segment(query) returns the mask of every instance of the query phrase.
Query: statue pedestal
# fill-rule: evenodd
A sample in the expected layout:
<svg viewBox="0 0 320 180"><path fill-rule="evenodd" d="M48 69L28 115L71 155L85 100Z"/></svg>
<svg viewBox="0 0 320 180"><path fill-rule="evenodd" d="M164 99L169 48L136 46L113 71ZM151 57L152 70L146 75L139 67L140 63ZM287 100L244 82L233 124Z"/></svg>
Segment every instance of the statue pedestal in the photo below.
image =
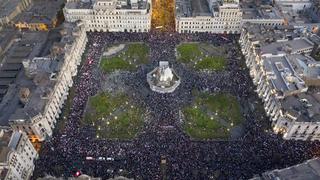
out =
<svg viewBox="0 0 320 180"><path fill-rule="evenodd" d="M167 61L160 61L159 63L159 67L157 67L153 70L147 74L147 82L148 82L151 89L152 90L159 93L172 93L180 84L180 78L175 72L172 68L169 67L169 65Z"/></svg>

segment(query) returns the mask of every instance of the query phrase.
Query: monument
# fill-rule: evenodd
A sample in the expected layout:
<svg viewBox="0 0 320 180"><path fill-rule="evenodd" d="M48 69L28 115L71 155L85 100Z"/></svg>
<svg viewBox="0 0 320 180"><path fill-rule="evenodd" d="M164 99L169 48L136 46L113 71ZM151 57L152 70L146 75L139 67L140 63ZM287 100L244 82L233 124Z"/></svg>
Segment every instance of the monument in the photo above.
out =
<svg viewBox="0 0 320 180"><path fill-rule="evenodd" d="M169 63L166 61L160 61L159 63L159 67L157 67L153 70L147 74L147 82L148 82L151 89L152 90L159 93L172 93L180 84L180 78L175 72L172 68L169 67Z"/></svg>

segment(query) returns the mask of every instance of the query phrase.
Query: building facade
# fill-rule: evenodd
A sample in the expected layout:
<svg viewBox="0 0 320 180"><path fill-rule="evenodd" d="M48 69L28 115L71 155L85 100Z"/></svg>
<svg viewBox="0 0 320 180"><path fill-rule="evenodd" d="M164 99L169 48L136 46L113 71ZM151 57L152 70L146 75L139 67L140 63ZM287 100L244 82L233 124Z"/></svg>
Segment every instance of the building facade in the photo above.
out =
<svg viewBox="0 0 320 180"><path fill-rule="evenodd" d="M34 148L32 144L24 133L16 131L5 129L1 129L0 132L0 180L26 180L31 178L34 168L34 162L36 158L37 160L38 154Z"/></svg>
<svg viewBox="0 0 320 180"><path fill-rule="evenodd" d="M176 31L180 33L188 33L205 32L216 33L237 34L240 32L241 28L242 12L238 2L224 2L208 1L209 7L206 7L207 11L203 11L202 7L196 7L192 10L193 3L186 0L181 0L176 2Z"/></svg>
<svg viewBox="0 0 320 180"><path fill-rule="evenodd" d="M87 31L120 32L148 32L151 27L151 7L150 3L146 1L142 1L132 0L128 2L127 1L107 0L96 0L98 1L84 3L79 1L68 1L64 9L64 13L66 21L73 22L80 20L84 21L86 25Z"/></svg>
<svg viewBox="0 0 320 180"><path fill-rule="evenodd" d="M242 26L243 26L248 22L255 24L270 26L275 27L284 24L284 19L279 11L275 8L270 5L262 5L255 8L251 7L253 5L248 5L244 2L239 3L239 1L235 0L207 0L207 2L200 1L199 5L189 0L176 0L176 31L180 33L189 33L202 32L230 34L240 34Z"/></svg>
<svg viewBox="0 0 320 180"><path fill-rule="evenodd" d="M30 60L26 60L23 64L27 73L32 73L28 75L32 80L35 83L36 89L32 90L23 108L19 108L10 118L10 124L13 129L26 132L31 141L43 141L46 137L51 136L56 123L64 103L67 98L70 88L73 84L73 79L71 78L77 74L77 67L80 63L82 54L84 52L87 41L86 31L83 23L75 25L65 24L65 29L62 33L64 35L60 43L56 44L52 50L52 57L48 58L37 58ZM33 68L36 72L32 71Z"/></svg>

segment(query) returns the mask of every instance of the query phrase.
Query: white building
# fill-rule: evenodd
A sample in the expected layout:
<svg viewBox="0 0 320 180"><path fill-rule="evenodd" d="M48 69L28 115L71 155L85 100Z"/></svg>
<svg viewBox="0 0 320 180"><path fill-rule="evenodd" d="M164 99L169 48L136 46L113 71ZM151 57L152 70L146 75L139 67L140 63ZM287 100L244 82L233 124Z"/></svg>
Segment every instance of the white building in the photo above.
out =
<svg viewBox="0 0 320 180"><path fill-rule="evenodd" d="M204 0L197 1L183 0L176 0L176 31L180 33L210 32L213 33L232 33L236 34L240 32L241 28L242 12L240 8L239 3L235 1L229 2L219 2L210 0L207 2Z"/></svg>
<svg viewBox="0 0 320 180"><path fill-rule="evenodd" d="M34 168L34 162L38 155L36 151L26 135L21 132L4 129L0 129L0 180L27 180L31 178Z"/></svg>
<svg viewBox="0 0 320 180"><path fill-rule="evenodd" d="M245 2L240 3L236 0L201 0L197 1L187 0L176 0L176 31L180 33L208 32L213 33L240 34L243 25L248 22L255 24L273 26L278 26L284 24L284 19L279 11L275 8L269 5L264 5L253 7Z"/></svg>
<svg viewBox="0 0 320 180"><path fill-rule="evenodd" d="M82 54L84 52L87 41L87 38L85 28L83 24L73 25L69 24L65 24L65 28L63 32L63 37L60 43L56 44L53 48L51 57L37 58L30 60L26 60L23 64L28 77L32 79L32 87L36 87L30 90L31 94L27 98L27 100L23 108L18 108L14 114L10 118L10 122L9 122L13 129L25 132L32 141L43 141L47 136L51 136L56 123L64 103L67 98L69 92L69 88L73 85L72 77L76 75L77 71L77 67L80 63Z"/></svg>
<svg viewBox="0 0 320 180"><path fill-rule="evenodd" d="M148 32L151 27L151 6L149 2L141 0L140 1L134 0L128 1L130 2L119 0L99 0L91 2L68 1L64 9L64 14L66 21L70 22L74 22L78 20L81 20L85 22L88 31L119 32Z"/></svg>
<svg viewBox="0 0 320 180"><path fill-rule="evenodd" d="M309 140L320 140L320 105L319 98L317 93L308 92L308 87L305 82L305 76L304 72L308 69L313 67L305 64L314 64L315 60L308 56L311 52L314 44L306 37L294 38L288 40L285 32L278 32L278 34L265 31L257 26L250 25L246 25L241 33L240 42L242 47L242 51L245 56L247 65L250 70L250 74L256 87L256 92L263 101L265 110L272 123L272 128L275 133L281 133L284 139ZM319 67L317 71L312 70L313 74L310 77L319 77L320 73ZM278 35L284 36L280 39ZM306 62L305 58L309 59Z"/></svg>

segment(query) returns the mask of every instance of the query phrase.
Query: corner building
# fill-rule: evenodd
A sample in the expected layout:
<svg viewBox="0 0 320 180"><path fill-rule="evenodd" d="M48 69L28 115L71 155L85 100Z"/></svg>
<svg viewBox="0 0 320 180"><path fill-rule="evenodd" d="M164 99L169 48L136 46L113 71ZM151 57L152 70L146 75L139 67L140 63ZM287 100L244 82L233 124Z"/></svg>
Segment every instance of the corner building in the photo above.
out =
<svg viewBox="0 0 320 180"><path fill-rule="evenodd" d="M11 129L0 129L0 180L27 180L31 178L34 168L34 162L38 155L38 154L29 140L25 133L9 130Z"/></svg>
<svg viewBox="0 0 320 180"><path fill-rule="evenodd" d="M46 138L51 136L61 112L64 103L68 96L70 87L73 85L73 78L77 73L77 68L81 61L81 57L87 42L87 38L85 28L83 24L70 24L66 23L63 31L61 32L63 36L62 41L54 45L54 46L50 57L43 57L25 60L23 63L27 78L32 80L33 85L35 88L30 90L31 92L23 107L16 110L14 114L11 115L9 123L13 129L20 131L26 132L26 133L32 142L37 141L44 141Z"/></svg>

